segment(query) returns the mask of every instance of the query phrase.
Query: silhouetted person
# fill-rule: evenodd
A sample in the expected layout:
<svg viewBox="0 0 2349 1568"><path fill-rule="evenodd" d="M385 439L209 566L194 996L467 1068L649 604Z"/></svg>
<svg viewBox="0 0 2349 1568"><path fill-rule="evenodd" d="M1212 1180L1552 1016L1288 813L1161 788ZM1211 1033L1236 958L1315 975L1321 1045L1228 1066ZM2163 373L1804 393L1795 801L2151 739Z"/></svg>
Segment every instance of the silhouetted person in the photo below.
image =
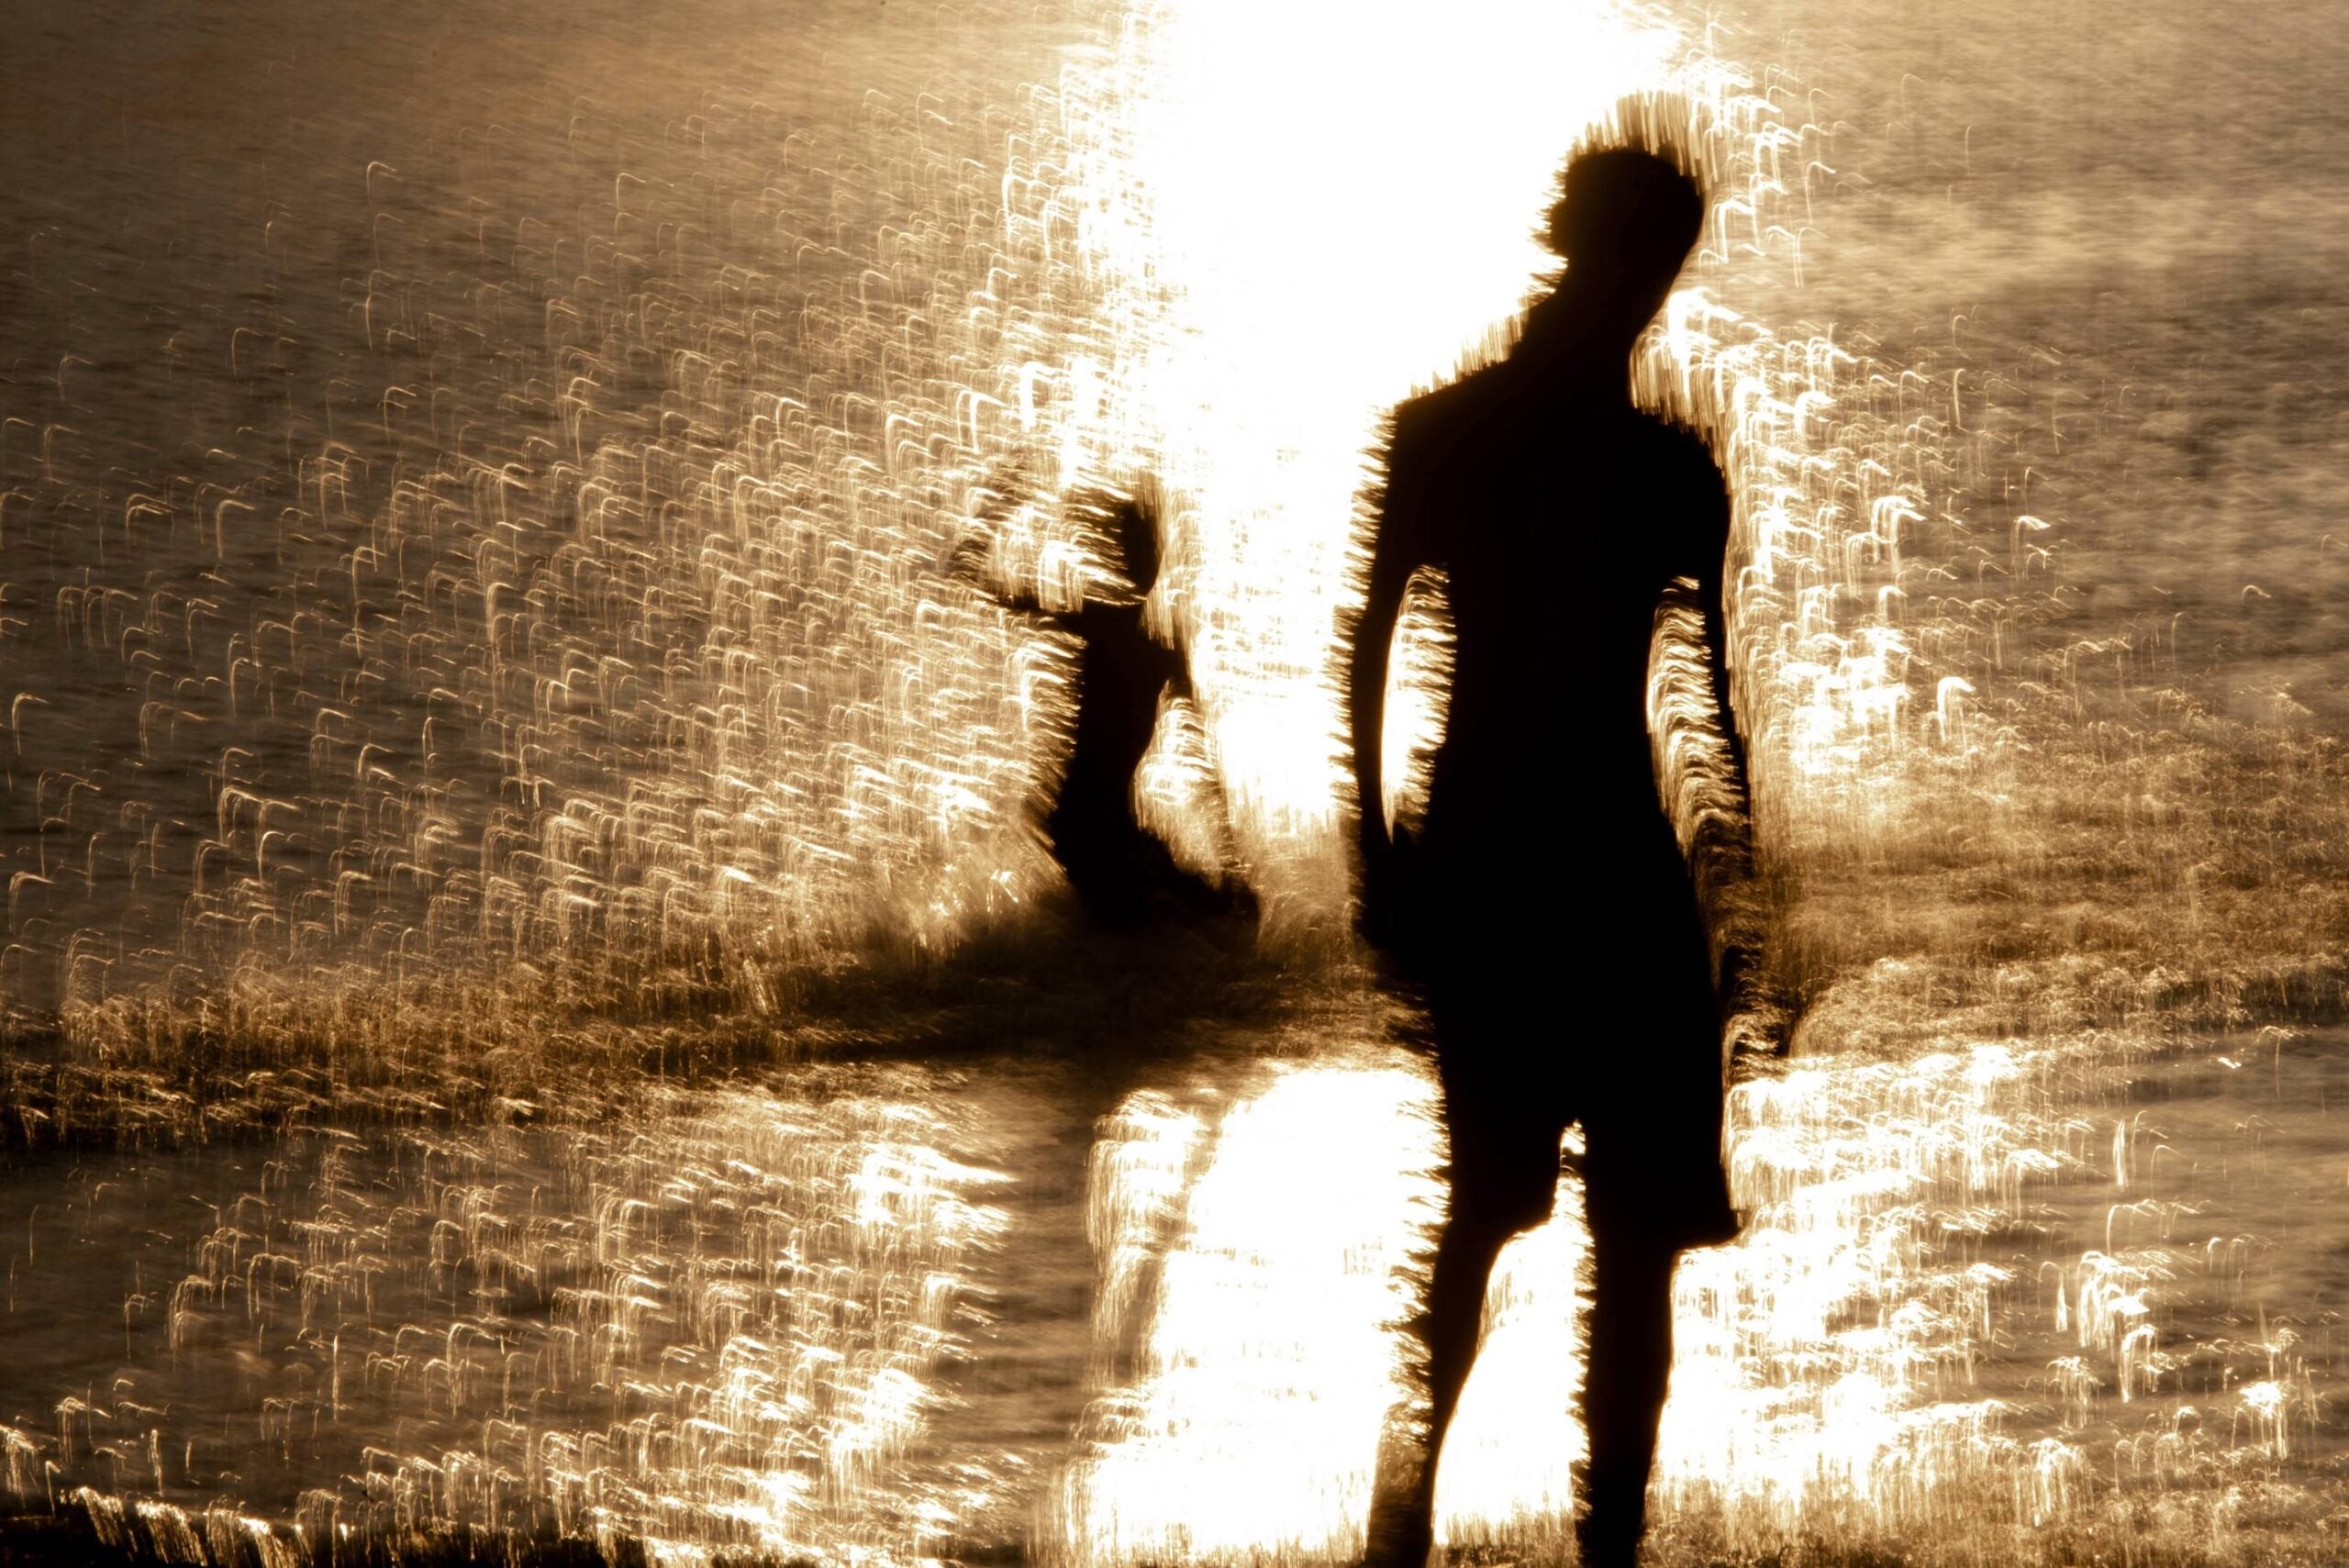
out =
<svg viewBox="0 0 2349 1568"><path fill-rule="evenodd" d="M1070 509L1087 524L1109 577L1087 584L1083 604L1072 611L1045 611L1032 595L996 595L1012 607L1046 615L1079 642L1073 742L1054 802L1043 823L1053 850L1089 919L1105 928L1130 927L1151 920L1236 912L1249 902L1236 880L1221 889L1176 863L1164 840L1137 822L1133 807L1134 779L1154 733L1163 698L1193 696L1187 657L1153 636L1145 623L1145 606L1159 570L1158 524L1154 512L1139 498L1092 493L1075 499ZM964 575L974 575L985 539L973 539L957 550L954 564Z"/></svg>
<svg viewBox="0 0 2349 1568"><path fill-rule="evenodd" d="M1720 603L1729 514L1723 478L1697 438L1636 410L1629 395L1629 355L1695 241L1705 207L1697 185L1663 157L1615 149L1582 154L1568 168L1548 238L1567 263L1561 285L1529 310L1521 339L1505 360L1403 406L1395 413L1364 617L1352 651L1350 714L1361 817L1364 929L1426 997L1445 1097L1452 1192L1422 1319L1431 1404L1423 1453L1389 1446L1373 1507L1370 1560L1418 1568L1429 1549L1433 1465L1475 1354L1488 1273L1505 1240L1551 1217L1564 1130L1579 1119L1595 1273L1584 1410L1591 1451L1581 1474L1583 1562L1605 1568L1634 1560L1670 1354L1669 1278L1677 1251L1735 1233L1719 1157L1721 1041L1702 919L1652 771L1644 677L1660 592L1677 575L1700 581L1721 694ZM1446 574L1455 643L1446 734L1432 763L1421 826L1391 840L1383 821L1380 735L1392 630L1408 578L1423 566Z"/></svg>

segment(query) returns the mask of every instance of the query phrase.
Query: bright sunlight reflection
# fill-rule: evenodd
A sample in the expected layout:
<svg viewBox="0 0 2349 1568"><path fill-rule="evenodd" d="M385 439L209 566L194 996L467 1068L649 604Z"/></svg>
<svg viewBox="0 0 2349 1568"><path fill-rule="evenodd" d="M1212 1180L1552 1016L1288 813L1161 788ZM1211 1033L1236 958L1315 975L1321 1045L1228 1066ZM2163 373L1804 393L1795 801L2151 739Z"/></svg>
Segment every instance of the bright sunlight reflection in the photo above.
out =
<svg viewBox="0 0 2349 1568"><path fill-rule="evenodd" d="M1132 1371L1098 1393L1085 1417L1079 1457L1061 1488L1060 1544L1082 1562L1153 1562L1286 1551L1358 1551L1380 1429L1399 1388L1396 1325L1408 1311L1409 1262L1440 1201L1434 1084L1404 1051L1366 1051L1360 1062L1270 1065L1264 1084L1225 1109L1202 1089L1197 1113L1129 1103L1096 1159L1092 1203L1102 1277L1117 1283L1125 1255L1116 1243L1155 1209L1172 1223L1154 1301L1130 1357L1119 1353L1115 1318L1097 1319L1097 1363ZM1197 1179L1168 1211L1167 1155L1199 1159Z"/></svg>
<svg viewBox="0 0 2349 1568"><path fill-rule="evenodd" d="M1553 6L1477 0L1460 6L1372 5L1331 28L1327 8L1299 0L1141 5L1124 26L1113 65L1074 95L1100 106L1085 180L1107 295L1108 375L1083 378L1101 390L1095 459L1112 471L1149 453L1180 504L1193 574L1175 597L1193 628L1202 689L1246 852L1273 895L1331 887L1337 718L1326 664L1344 584L1348 528L1379 420L1393 404L1481 351L1522 305L1547 257L1533 239L1564 148L1628 91L1661 81L1675 35L1628 7L1596 0Z"/></svg>

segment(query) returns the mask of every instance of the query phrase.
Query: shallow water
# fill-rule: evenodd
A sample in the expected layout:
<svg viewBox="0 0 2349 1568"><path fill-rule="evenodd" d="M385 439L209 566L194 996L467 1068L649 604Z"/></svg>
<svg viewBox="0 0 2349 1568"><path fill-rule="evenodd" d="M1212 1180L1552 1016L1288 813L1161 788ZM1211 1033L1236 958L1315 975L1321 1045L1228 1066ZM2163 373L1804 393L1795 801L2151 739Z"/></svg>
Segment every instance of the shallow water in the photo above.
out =
<svg viewBox="0 0 2349 1568"><path fill-rule="evenodd" d="M1426 1074L1360 977L1325 956L1343 871L1332 861L1322 652L1369 422L1511 307L1554 150L1624 89L1666 82L1710 106L1719 214L1658 380L1722 431L1749 589L1737 607L1772 957L1801 1020L1786 1054L1734 1091L1730 1153L1748 1234L1687 1266L1655 1545L1669 1557L1750 1551L2321 1560L2341 1503L2335 1373L2344 806L2340 558L2343 43L2312 3L2221 16L2161 5L2097 30L2030 6L1372 15L1340 38L1307 11L756 6L702 0L681 10L285 7L110 19L62 11L13 32L0 105L0 696L9 697L0 997L9 1007L7 1487L29 1509L83 1485L201 1514L224 1497L284 1530L473 1524L848 1560L1017 1548L1094 1562L1352 1549L1435 1157ZM1175 490L1177 566L1160 606L1200 662L1206 723L1167 728L1170 822L1213 853L1183 780L1219 770L1288 971L1225 996L1220 957L1122 1016L1029 959L869 995L1034 919L1054 876L1022 823L1052 771L1064 649L941 570L974 519L1002 517L997 573L1064 595L1080 569L1050 496L1145 462ZM1524 1244L1446 1475L1450 1526L1555 1548L1572 1447L1574 1227Z"/></svg>

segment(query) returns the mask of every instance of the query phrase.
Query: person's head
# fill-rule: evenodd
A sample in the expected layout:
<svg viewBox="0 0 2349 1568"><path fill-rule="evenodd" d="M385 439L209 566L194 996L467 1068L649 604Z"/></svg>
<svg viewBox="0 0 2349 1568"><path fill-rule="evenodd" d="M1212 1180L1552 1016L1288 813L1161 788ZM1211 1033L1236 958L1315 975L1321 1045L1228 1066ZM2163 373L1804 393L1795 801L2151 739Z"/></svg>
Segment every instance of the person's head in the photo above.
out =
<svg viewBox="0 0 2349 1568"><path fill-rule="evenodd" d="M1662 304L1702 228L1707 203L1696 181L1669 159L1637 148L1618 146L1584 150L1571 160L1563 176L1563 195L1552 209L1546 239L1550 247L1567 262L1566 286L1586 299L1636 315L1642 326Z"/></svg>
<svg viewBox="0 0 2349 1568"><path fill-rule="evenodd" d="M1124 573L1139 594L1148 595L1159 574L1161 545L1158 520L1154 510L1145 506L1140 497L1131 498L1113 509L1111 526L1123 558Z"/></svg>
<svg viewBox="0 0 2349 1568"><path fill-rule="evenodd" d="M1112 578L1123 578L1138 596L1147 597L1159 573L1161 550L1157 510L1148 492L1127 495L1102 489L1081 494L1070 503L1070 513L1078 519L1103 567Z"/></svg>

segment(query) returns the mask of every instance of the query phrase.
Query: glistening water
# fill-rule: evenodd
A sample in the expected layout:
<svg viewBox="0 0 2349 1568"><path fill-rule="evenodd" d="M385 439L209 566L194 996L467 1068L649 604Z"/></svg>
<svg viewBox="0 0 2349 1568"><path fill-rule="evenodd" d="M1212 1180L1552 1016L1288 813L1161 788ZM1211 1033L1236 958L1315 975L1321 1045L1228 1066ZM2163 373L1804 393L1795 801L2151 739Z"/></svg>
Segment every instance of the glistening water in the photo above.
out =
<svg viewBox="0 0 2349 1568"><path fill-rule="evenodd" d="M2343 45L2324 7L2142 6L2123 19L2021 6L1453 6L886 5L685 0L667 6L66 7L11 19L0 64L0 648L7 1296L0 1412L12 1540L232 1562L575 1538L613 1557L1341 1559L1355 1548L1423 1232L1442 1202L1431 1077L1344 948L1330 662L1365 449L1380 410L1492 343L1542 264L1530 237L1563 151L1632 90L1674 93L1715 198L1703 250L1642 357L1644 395L1713 435L1739 501L1732 640L1754 759L1755 912L1789 1024L1739 1059L1728 1151L1746 1234L1686 1262L1651 1551L1658 1559L2330 1561L2345 1512L2333 1385L2349 1142L2332 1129L2343 981ZM1168 493L1173 547L1153 614L1193 649L1199 703L1169 714L1141 784L1151 816L1195 863L1232 856L1266 918L1144 949L1070 932L1031 823L1064 743L1069 649L946 569L983 521L996 577L1066 604L1086 569L1058 498L1149 473ZM1567 1216L1513 1253L1442 1477L1447 1531L1516 1556L1567 1552L1578 1229ZM1640 1041L1592 1037L1567 987L1525 1049L1635 1058ZM1569 942L1603 888L1526 888Z"/></svg>

